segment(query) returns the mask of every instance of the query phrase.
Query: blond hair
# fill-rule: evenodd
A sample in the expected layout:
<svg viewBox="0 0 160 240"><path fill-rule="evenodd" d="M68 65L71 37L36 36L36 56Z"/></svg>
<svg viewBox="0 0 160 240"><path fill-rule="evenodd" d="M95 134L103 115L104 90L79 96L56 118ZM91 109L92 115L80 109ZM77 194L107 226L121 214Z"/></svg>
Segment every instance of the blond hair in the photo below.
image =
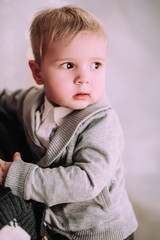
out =
<svg viewBox="0 0 160 240"><path fill-rule="evenodd" d="M78 7L72 6L65 6L61 8L48 9L41 11L36 15L31 25L30 30L30 36L33 54L36 62L40 64L45 53L47 49L55 40L64 39L66 40L66 44L73 40L78 34L85 32L89 32L96 33L101 32L106 38L106 33L104 28L97 18L88 12Z"/></svg>

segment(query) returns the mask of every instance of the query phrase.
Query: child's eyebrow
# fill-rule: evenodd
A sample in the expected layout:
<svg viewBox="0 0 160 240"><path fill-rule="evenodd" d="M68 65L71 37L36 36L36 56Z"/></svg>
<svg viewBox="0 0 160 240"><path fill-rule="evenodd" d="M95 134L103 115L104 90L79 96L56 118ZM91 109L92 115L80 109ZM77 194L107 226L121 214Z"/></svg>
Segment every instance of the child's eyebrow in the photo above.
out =
<svg viewBox="0 0 160 240"><path fill-rule="evenodd" d="M105 58L95 57L91 58L90 59L90 60L94 60L105 61Z"/></svg>
<svg viewBox="0 0 160 240"><path fill-rule="evenodd" d="M70 57L66 58L59 58L53 60L55 61L65 61L76 60L78 58L73 58Z"/></svg>
<svg viewBox="0 0 160 240"><path fill-rule="evenodd" d="M63 61L65 62L70 61L74 61L80 58L75 58L77 57L73 58L75 57L69 57L67 58L61 58L53 59L53 62L62 62L60 61L64 62ZM105 62L105 56L104 58L98 57L92 57L87 60L92 61L101 61Z"/></svg>

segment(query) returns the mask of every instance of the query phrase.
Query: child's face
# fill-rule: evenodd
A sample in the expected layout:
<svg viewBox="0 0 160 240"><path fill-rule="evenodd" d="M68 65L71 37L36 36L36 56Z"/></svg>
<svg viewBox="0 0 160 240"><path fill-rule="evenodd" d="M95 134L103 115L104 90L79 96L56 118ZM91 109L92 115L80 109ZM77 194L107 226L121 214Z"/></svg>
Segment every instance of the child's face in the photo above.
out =
<svg viewBox="0 0 160 240"><path fill-rule="evenodd" d="M89 105L95 103L101 96L103 92L105 83L105 69L106 51L107 45L106 40L103 36L94 34L85 34L87 35L82 35L76 38L70 43L67 46L65 40L55 41L47 51L43 58L42 63L40 69L40 75L42 83L44 86L45 93L48 99L51 103L55 103L72 109L81 109L85 108Z"/></svg>

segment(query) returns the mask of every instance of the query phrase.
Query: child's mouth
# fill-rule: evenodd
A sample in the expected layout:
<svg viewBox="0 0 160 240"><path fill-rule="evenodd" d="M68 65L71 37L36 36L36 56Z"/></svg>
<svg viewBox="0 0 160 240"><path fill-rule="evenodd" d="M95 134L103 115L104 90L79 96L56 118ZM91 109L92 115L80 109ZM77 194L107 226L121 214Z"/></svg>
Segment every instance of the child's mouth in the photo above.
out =
<svg viewBox="0 0 160 240"><path fill-rule="evenodd" d="M76 94L72 97L76 100L84 100L88 98L90 96L88 95L90 94L81 92Z"/></svg>

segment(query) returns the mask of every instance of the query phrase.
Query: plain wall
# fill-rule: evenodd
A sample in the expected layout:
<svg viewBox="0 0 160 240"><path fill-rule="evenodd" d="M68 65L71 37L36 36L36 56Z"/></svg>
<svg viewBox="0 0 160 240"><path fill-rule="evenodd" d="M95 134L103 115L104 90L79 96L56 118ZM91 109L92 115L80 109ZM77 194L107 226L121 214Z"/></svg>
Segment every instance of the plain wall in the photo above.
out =
<svg viewBox="0 0 160 240"><path fill-rule="evenodd" d="M159 29L160 23L160 0L133 0L101 0L97 1L91 0L70 0L66 1L42 0L0 0L0 71L1 77L0 84L0 88L8 88L13 89L22 88L26 88L34 84L28 65L28 61L31 56L29 37L29 27L34 13L45 7L51 7L60 6L68 3L77 5L90 11L96 15L102 22L107 29L109 40L109 46L107 60L106 90L109 100L118 113L124 132L126 145L123 157L124 161L126 178L127 189L135 210L139 223L139 228L136 234L136 240L159 240L160 232L159 226L160 218L160 191L158 186L160 179L160 123L160 93L160 33Z"/></svg>

